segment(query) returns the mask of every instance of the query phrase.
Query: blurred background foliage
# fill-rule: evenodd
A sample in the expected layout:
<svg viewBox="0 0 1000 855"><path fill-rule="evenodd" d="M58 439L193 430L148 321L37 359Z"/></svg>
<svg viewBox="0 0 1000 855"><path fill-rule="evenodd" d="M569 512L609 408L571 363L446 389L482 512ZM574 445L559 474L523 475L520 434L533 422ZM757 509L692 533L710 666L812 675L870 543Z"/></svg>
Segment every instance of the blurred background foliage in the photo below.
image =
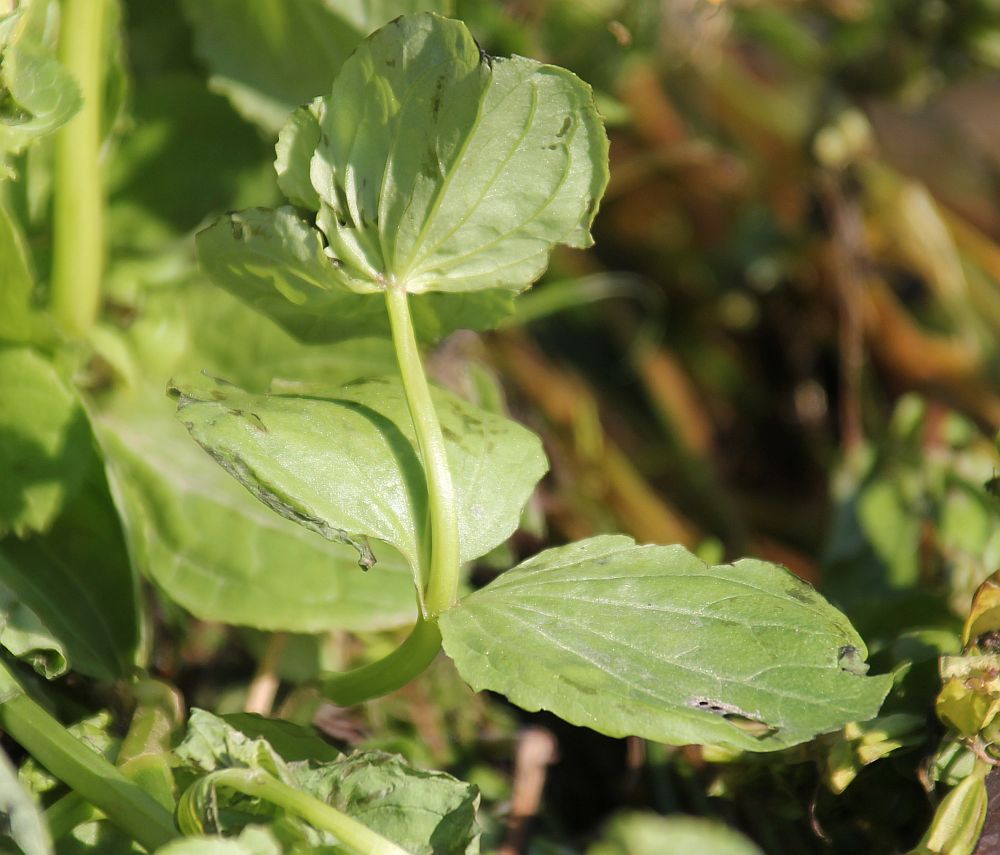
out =
<svg viewBox="0 0 1000 855"><path fill-rule="evenodd" d="M996 439L1000 418L1000 3L982 0L455 0L454 4L306 0L130 0L122 6L123 54L110 63L106 152L109 232L106 303L86 381L95 397L111 387L158 385L178 366L203 366L245 384L265 386L274 379L384 371L388 354L375 343L359 341L331 350L300 348L263 320L249 337L245 313L202 281L193 252L192 233L222 211L278 202L271 164L276 131L287 111L325 89L353 43L404 7L438 9L464 19L488 54L519 53L569 67L592 85L611 137L612 183L597 219L594 250L558 252L544 281L522 297L511 321L489 335L455 334L432 355L438 381L518 417L542 435L553 466L514 541L471 571L474 585L540 547L612 530L649 542L683 543L711 561L754 555L785 564L844 608L871 645L876 670L898 669L890 711L918 718L886 761L866 766L839 796L830 782L831 764L850 736L775 757L739 757L611 740L473 696L443 664L401 693L349 712L326 705L314 684L323 670L389 649L399 615L323 635L290 635L281 658L277 712L298 721L314 721L338 744L382 747L480 784L492 846L511 836L511 754L526 719L556 734L558 744L529 846L534 853L585 851L606 819L625 808L716 817L749 833L767 853L901 851L915 844L931 816L928 756L939 735L931 714L938 653L953 651L972 592L1000 563L1000 495ZM237 711L267 639L261 633L194 619L160 601L152 665L195 705ZM9 161L28 180L3 184L4 204L23 228L40 283L47 279L50 239L46 141ZM592 853L663 853L621 825Z"/></svg>

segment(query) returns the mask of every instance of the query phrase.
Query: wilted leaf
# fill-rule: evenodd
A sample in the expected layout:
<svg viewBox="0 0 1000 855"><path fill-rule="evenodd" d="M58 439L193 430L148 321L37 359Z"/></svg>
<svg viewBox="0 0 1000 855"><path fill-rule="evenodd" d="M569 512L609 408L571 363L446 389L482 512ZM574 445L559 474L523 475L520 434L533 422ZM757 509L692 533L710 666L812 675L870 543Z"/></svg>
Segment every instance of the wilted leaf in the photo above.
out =
<svg viewBox="0 0 1000 855"><path fill-rule="evenodd" d="M439 853L479 853L479 834L476 819L479 796L477 788L441 772L430 772L412 768L399 756L376 751L357 752L334 763L296 774L303 788L398 844L414 855L435 855Z"/></svg>
<svg viewBox="0 0 1000 855"><path fill-rule="evenodd" d="M637 546L627 537L604 536L544 552L504 574L439 618L446 652L454 659L461 675L476 689L498 691L526 710L548 709L566 720L614 736L636 735L672 744L705 743L761 752L783 748L876 714L890 686L891 676L866 677L865 646L848 621L813 589L781 567L748 558L733 565L709 566L680 547Z"/></svg>
<svg viewBox="0 0 1000 855"><path fill-rule="evenodd" d="M426 772L409 767L400 757L376 751L359 752L332 760L327 759L329 750L314 758L293 760L283 756L264 736L279 733L279 741L287 745L292 727L258 719L250 722L249 733L236 729L248 723L247 717L221 719L200 709L192 712L187 736L177 750L178 757L194 771L209 773L228 768L257 769L342 811L415 855L478 852L478 830L475 816L479 798L477 789L442 772ZM228 815L236 825L254 815L275 817L284 815L278 807L248 800L245 796L212 789L193 799L195 810L210 811L222 821L226 808L237 808ZM305 841L328 844L335 841L311 829L302 836ZM300 729L295 742L308 738Z"/></svg>
<svg viewBox="0 0 1000 855"><path fill-rule="evenodd" d="M224 715L221 720L227 728L237 731L249 739L264 739L284 761L291 762L311 760L316 762L337 760L341 756L339 751L320 737L314 729L302 726L280 719L270 719L259 715L247 713Z"/></svg>
<svg viewBox="0 0 1000 855"><path fill-rule="evenodd" d="M200 709L192 709L185 738L176 750L177 757L185 764L203 773L234 767L261 769L287 782L287 775L282 757L269 743L264 732L267 728L259 728L248 734L222 718Z"/></svg>

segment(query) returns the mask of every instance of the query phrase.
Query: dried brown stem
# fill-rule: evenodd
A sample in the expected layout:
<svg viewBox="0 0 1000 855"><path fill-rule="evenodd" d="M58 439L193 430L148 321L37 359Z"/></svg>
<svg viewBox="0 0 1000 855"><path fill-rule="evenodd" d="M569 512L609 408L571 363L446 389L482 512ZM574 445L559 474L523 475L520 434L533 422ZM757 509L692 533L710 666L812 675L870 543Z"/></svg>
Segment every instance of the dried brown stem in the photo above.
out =
<svg viewBox="0 0 1000 855"><path fill-rule="evenodd" d="M244 708L246 712L269 715L272 709L280 682L278 670L288 641L288 633L279 632L271 635L254 677L249 686Z"/></svg>
<svg viewBox="0 0 1000 855"><path fill-rule="evenodd" d="M525 850L530 822L538 814L547 775L547 767L556 760L556 739L549 730L539 727L529 727L520 734L515 761L512 806L504 842L497 855L520 855Z"/></svg>

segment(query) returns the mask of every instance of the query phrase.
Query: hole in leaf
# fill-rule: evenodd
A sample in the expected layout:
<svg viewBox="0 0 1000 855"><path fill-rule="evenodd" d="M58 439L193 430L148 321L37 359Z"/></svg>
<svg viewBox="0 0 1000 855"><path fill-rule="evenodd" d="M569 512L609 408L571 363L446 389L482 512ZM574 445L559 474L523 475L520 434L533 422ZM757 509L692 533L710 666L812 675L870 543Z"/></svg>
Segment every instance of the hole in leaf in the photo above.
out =
<svg viewBox="0 0 1000 855"><path fill-rule="evenodd" d="M867 674L869 667L862 657L858 648L853 645L845 645L838 649L838 665L841 670L859 676L863 676Z"/></svg>
<svg viewBox="0 0 1000 855"><path fill-rule="evenodd" d="M773 735L780 729L775 726L769 725L758 718L747 713L737 706L706 698L694 698L688 701L688 706L705 711L723 718L731 724L757 739L764 739Z"/></svg>

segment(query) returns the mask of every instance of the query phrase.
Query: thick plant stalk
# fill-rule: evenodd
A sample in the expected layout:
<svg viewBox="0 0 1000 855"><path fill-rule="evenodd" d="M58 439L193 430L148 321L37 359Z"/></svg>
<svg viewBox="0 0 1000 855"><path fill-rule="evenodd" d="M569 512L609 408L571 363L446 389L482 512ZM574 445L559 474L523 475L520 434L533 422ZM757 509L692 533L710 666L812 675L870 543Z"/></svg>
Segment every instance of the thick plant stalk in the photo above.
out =
<svg viewBox="0 0 1000 855"><path fill-rule="evenodd" d="M410 314L407 291L393 282L386 290L386 302L397 360L410 413L416 433L428 491L429 523L421 538L423 590L418 589L418 601L422 613L410 634L400 647L379 661L326 679L323 683L323 694L342 706L350 706L401 688L427 668L441 649L441 637L436 622L438 616L456 603L459 578L459 548L456 500L441 427L432 400Z"/></svg>
<svg viewBox="0 0 1000 855"><path fill-rule="evenodd" d="M116 826L151 852L179 836L170 813L108 761L76 738L39 705L26 695L10 673L0 664L0 694L6 698L0 705L0 727L51 773L79 794L81 798L99 810Z"/></svg>
<svg viewBox="0 0 1000 855"><path fill-rule="evenodd" d="M56 133L53 226L52 309L57 321L67 334L83 336L87 333L98 313L104 256L104 201L99 160L103 103L103 64L106 0L65 0L62 4L59 50L60 60L78 83L83 101L81 111Z"/></svg>
<svg viewBox="0 0 1000 855"><path fill-rule="evenodd" d="M386 288L386 302L396 356L409 409L416 433L428 491L429 525L421 539L423 590L418 590L418 599L422 614L410 634L400 647L379 661L329 678L323 682L323 693L340 705L350 706L401 688L431 664L441 647L441 636L436 624L437 617L457 602L460 560L456 498L441 427L432 400L413 326L405 288L395 282Z"/></svg>

